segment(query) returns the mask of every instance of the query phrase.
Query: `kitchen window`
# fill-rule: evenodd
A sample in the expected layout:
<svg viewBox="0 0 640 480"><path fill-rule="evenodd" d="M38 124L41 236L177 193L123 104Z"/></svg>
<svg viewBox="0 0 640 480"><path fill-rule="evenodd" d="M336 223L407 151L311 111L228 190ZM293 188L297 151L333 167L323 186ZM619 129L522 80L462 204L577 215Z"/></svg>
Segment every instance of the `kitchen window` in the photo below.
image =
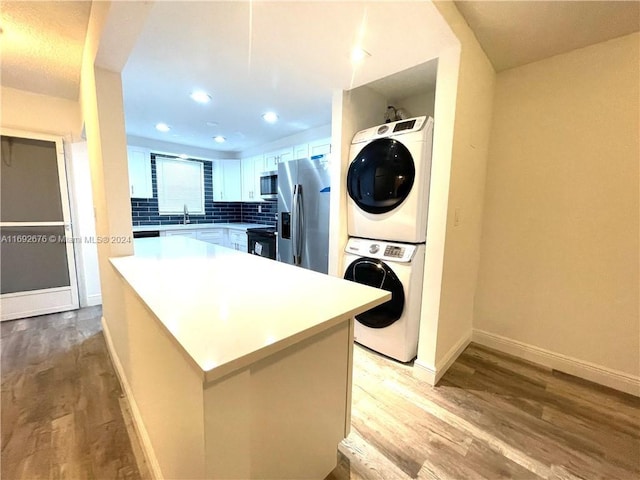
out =
<svg viewBox="0 0 640 480"><path fill-rule="evenodd" d="M204 173L203 163L199 161L184 160L177 158L155 155L158 193L158 207L160 215L183 214L186 206L189 214L205 214L204 201Z"/></svg>

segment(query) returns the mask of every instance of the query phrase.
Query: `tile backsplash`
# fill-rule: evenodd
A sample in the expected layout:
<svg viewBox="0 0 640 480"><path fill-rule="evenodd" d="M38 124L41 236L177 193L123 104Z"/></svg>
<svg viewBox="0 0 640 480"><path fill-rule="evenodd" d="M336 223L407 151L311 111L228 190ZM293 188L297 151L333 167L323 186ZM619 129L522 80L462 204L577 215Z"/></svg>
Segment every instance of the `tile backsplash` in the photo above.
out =
<svg viewBox="0 0 640 480"><path fill-rule="evenodd" d="M246 203L242 202L213 202L212 169L212 162L202 161L204 170L205 215L199 215L189 214L191 224L210 223L258 223L270 225L276 225L277 203L273 202ZM153 192L153 198L131 198L131 206L133 226L181 224L183 220L183 215L159 215L158 203L157 182L155 157L152 153L151 158L152 186Z"/></svg>
<svg viewBox="0 0 640 480"><path fill-rule="evenodd" d="M276 225L277 206L277 202L259 202L257 203L242 203L242 222L247 223L257 223L271 225Z"/></svg>

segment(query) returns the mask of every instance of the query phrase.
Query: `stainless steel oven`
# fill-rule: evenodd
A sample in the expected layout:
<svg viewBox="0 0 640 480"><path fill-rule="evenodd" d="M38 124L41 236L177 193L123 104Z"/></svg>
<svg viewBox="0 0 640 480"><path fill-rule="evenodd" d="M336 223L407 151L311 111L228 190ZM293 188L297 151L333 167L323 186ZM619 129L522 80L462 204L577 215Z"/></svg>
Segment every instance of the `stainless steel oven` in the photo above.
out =
<svg viewBox="0 0 640 480"><path fill-rule="evenodd" d="M278 170L274 171L270 171L264 172L260 174L260 194L262 199L271 200L276 200L278 196Z"/></svg>
<svg viewBox="0 0 640 480"><path fill-rule="evenodd" d="M253 228L247 229L248 249L248 253L276 260L276 238L277 234L275 226L268 228Z"/></svg>

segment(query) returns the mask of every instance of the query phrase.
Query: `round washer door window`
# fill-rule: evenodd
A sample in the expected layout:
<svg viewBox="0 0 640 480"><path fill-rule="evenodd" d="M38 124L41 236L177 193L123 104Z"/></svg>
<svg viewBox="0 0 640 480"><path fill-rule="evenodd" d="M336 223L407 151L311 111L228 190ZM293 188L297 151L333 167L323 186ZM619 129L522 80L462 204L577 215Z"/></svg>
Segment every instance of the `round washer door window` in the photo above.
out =
<svg viewBox="0 0 640 480"><path fill-rule="evenodd" d="M389 326L399 319L402 314L404 308L405 300L403 285L390 267L380 260L364 257L352 262L345 272L344 279L386 290L392 293L392 299L354 318L367 327L374 328L383 328Z"/></svg>
<svg viewBox="0 0 640 480"><path fill-rule="evenodd" d="M400 205L409 194L415 179L415 165L411 154L405 146L396 140L388 138L381 138L373 141L364 147L353 160L349 168L347 178L347 185L348 193L358 207L368 213L379 214L388 212Z"/></svg>

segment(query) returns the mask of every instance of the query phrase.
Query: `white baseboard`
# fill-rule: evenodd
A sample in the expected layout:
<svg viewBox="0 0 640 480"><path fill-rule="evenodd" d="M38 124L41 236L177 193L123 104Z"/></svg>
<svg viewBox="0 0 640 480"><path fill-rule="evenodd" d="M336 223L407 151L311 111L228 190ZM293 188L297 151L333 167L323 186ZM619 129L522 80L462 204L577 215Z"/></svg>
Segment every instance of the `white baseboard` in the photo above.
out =
<svg viewBox="0 0 640 480"><path fill-rule="evenodd" d="M133 419L133 423L141 443L142 449L148 468L153 479L158 480L163 478L160 467L158 462L146 428L143 423L141 415L130 386L127 380L121 363L114 348L108 326L103 316L101 320L104 335L110 357L114 366L119 380L124 392Z"/></svg>
<svg viewBox="0 0 640 480"><path fill-rule="evenodd" d="M628 393L635 396L640 396L640 377L632 375L544 349L485 331L474 329L472 338L473 342L495 349L553 369Z"/></svg>
<svg viewBox="0 0 640 480"><path fill-rule="evenodd" d="M414 361L413 376L416 378L427 383L432 386L435 386L436 380L436 371L434 367L422 362L418 358Z"/></svg>
<svg viewBox="0 0 640 480"><path fill-rule="evenodd" d="M445 373L471 342L472 338L472 331L470 331L463 337L447 352L443 358L436 362L436 383L440 380Z"/></svg>
<svg viewBox="0 0 640 480"><path fill-rule="evenodd" d="M427 364L417 359L414 362L414 376L419 379L433 386L437 384L437 383L469 344L472 338L472 333L470 332L463 337L455 344L451 348L445 355L443 358L436 362L435 367Z"/></svg>
<svg viewBox="0 0 640 480"><path fill-rule="evenodd" d="M88 295L86 301L87 299L87 306L94 306L102 304L102 298L101 294L94 294L92 295Z"/></svg>

